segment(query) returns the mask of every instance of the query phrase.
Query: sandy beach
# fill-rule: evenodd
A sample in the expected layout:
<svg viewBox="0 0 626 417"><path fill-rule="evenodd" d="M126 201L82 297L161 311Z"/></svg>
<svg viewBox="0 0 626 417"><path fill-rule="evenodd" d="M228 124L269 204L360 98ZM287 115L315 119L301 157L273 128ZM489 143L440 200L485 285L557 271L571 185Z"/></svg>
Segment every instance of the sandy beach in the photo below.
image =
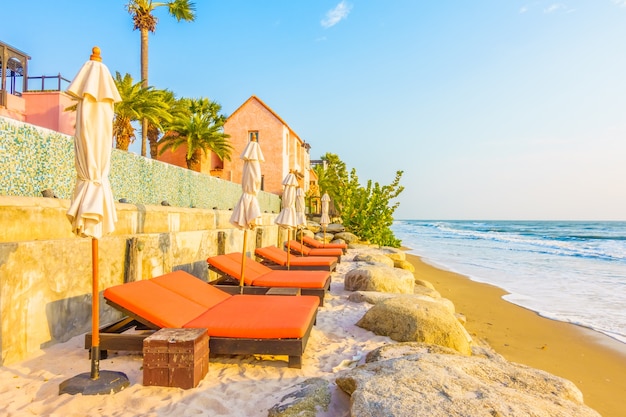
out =
<svg viewBox="0 0 626 417"><path fill-rule="evenodd" d="M208 373L196 389L185 389L142 386L142 355L125 352L110 352L109 357L101 362L101 370L123 371L130 379L130 387L116 394L103 396L58 395L59 384L72 376L89 371L90 362L83 347L83 336L76 337L67 342L42 349L36 357L0 368L0 415L7 416L167 416L210 415L244 417L264 416L296 384L312 377L320 377L332 382L337 371L361 362L368 351L393 341L386 337L377 336L354 325L370 306L364 303L353 303L347 300L348 293L344 290L343 275L355 265L350 261L356 252L350 251L333 276L331 291L321 309L304 356L302 369L287 368L286 358L265 356L211 356ZM454 302L458 311L466 315L468 331L475 337L484 339L508 359L542 369L571 380L583 391L586 403L606 417L623 416L623 398L626 391L626 355L609 339L577 327L544 319L529 311L502 300L503 291L491 286L473 282L463 276L438 269L424 263L417 257L409 255L408 259L416 266L416 277L431 281L440 293ZM348 417L349 397L334 387L330 408L318 417Z"/></svg>
<svg viewBox="0 0 626 417"><path fill-rule="evenodd" d="M486 340L492 348L509 360L547 371L574 382L583 393L586 404L596 410L604 417L618 417L626 415L626 346L612 338L582 327L544 318L534 312L510 303L502 299L506 292L497 287L473 281L464 276L434 267L424 262L417 256L407 255L407 259L416 267L415 277L430 281L443 296L453 302L458 312L464 314L467 319L466 327L472 336Z"/></svg>

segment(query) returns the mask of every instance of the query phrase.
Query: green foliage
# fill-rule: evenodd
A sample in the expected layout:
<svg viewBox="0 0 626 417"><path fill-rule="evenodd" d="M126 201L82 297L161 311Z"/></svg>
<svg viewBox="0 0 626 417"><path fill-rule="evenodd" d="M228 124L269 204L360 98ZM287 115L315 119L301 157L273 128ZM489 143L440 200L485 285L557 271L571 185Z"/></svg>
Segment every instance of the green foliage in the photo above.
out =
<svg viewBox="0 0 626 417"><path fill-rule="evenodd" d="M185 144L187 148L186 160L189 168L192 163L196 163L200 152L207 154L212 151L221 159L230 160L232 149L228 135L223 132L223 126L226 120L225 116L220 114L221 105L206 98L193 99L181 98L174 107L172 122L166 125L166 133L159 141L162 146L160 152L161 154L167 150L175 151L180 146Z"/></svg>
<svg viewBox="0 0 626 417"><path fill-rule="evenodd" d="M390 228L393 222L393 214L399 205L399 201L392 204L389 202L398 196L405 188L399 184L404 171L397 171L395 178L391 184L382 186L377 182L368 181L366 188L360 185L355 168L348 174L345 164L334 154L327 153L322 159L326 166L319 165L315 167L320 187L320 193L327 192L340 216L346 229L365 240L384 246L400 247L401 242L393 234Z"/></svg>

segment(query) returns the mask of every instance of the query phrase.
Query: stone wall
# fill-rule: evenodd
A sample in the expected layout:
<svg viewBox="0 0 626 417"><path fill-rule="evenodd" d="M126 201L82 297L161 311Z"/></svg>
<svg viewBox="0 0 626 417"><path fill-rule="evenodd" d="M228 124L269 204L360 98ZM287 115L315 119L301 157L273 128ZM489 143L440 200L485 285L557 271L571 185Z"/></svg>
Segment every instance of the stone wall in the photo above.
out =
<svg viewBox="0 0 626 417"><path fill-rule="evenodd" d="M22 360L36 353L40 349L91 330L92 239L73 236L66 214L70 200L38 197L12 197L0 196L0 330L1 364L7 364ZM207 270L206 258L221 253L242 252L244 232L234 228L229 222L232 211L124 204L116 204L118 219L115 232L98 240L99 297L105 288L128 281L151 278L180 268L204 280L215 279L214 273ZM247 234L246 252L252 255L256 246L276 245L287 237L274 223L275 213L263 214L262 225ZM100 322L105 325L122 315L104 303L101 297L100 306Z"/></svg>

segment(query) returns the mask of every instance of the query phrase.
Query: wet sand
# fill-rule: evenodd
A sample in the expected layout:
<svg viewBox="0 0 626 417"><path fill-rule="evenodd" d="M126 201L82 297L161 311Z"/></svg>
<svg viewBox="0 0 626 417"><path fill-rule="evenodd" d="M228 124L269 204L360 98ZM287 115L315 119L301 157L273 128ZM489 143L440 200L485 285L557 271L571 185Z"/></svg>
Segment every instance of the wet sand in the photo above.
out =
<svg viewBox="0 0 626 417"><path fill-rule="evenodd" d="M600 333L575 325L544 318L534 312L501 299L507 293L498 287L473 281L462 275L436 268L424 262L417 256L407 254L407 260L414 265L416 278L431 282L443 297L450 299L454 303L457 312L465 315L467 320L466 327L472 336L484 340L499 353L509 360L543 370L570 380L583 392L585 404L596 410L604 417L626 417L626 345Z"/></svg>

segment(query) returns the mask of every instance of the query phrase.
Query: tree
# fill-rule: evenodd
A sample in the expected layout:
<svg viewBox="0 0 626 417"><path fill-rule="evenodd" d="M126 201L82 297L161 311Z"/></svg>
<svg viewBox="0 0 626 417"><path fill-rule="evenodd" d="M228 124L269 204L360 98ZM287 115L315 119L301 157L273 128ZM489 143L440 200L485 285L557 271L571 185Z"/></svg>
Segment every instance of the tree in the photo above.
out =
<svg viewBox="0 0 626 417"><path fill-rule="evenodd" d="M393 234L390 228L393 222L393 214L400 203L389 204L391 200L397 197L404 189L399 182L404 171L397 171L394 181L389 185L381 185L377 182L368 181L366 187L361 187L355 168L348 173L345 163L335 154L328 153L322 157L324 164L315 167L321 193L327 192L340 216L346 229L363 239L379 245L399 247L401 243Z"/></svg>
<svg viewBox="0 0 626 417"><path fill-rule="evenodd" d="M154 2L151 0L130 0L126 6L127 10L133 19L134 29L140 31L141 39L141 74L142 84L144 88L148 88L148 36L149 32L155 32L158 20L153 13L157 7L167 6L169 14L177 19L178 23L182 20L189 21L195 20L195 3L188 0L177 0L162 2ZM146 151L148 128L148 120L142 120L142 140L141 155L146 157Z"/></svg>
<svg viewBox="0 0 626 417"><path fill-rule="evenodd" d="M158 141L161 146L160 155L167 150L175 151L183 144L187 146L186 159L187 167L192 170L199 171L202 152L207 156L209 152L213 152L221 159L230 160L232 149L228 135L223 132L223 126L226 120L226 116L219 114L222 106L206 98L195 99L183 98L180 102L180 107L185 110L180 112L166 127L167 133Z"/></svg>
<svg viewBox="0 0 626 417"><path fill-rule="evenodd" d="M132 78L128 73L123 76L117 71L114 81L122 99L122 101L114 105L114 113L113 132L117 149L128 150L129 145L134 141L135 135L135 129L132 124L132 122L145 119L158 128L161 128L162 123L167 123L171 118L169 111L169 107L165 99L167 93L163 90L157 90L152 87L144 88L141 82L134 83Z"/></svg>

